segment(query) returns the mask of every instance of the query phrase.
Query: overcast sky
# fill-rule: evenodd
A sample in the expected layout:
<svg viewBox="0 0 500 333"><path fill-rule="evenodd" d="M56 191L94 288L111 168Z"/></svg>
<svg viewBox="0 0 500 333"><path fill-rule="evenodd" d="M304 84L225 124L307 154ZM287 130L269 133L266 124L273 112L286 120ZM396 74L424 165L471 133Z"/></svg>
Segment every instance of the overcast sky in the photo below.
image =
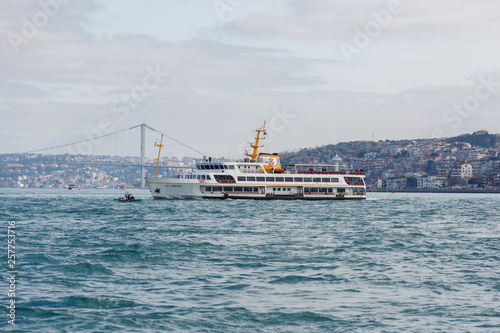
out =
<svg viewBox="0 0 500 333"><path fill-rule="evenodd" d="M377 140L450 136L482 129L495 133L500 132L500 2L491 0L389 1L367 0L153 0L147 1L119 0L17 0L0 2L0 153L27 151L76 141L145 123L210 155L239 157L249 135L266 120L269 134L265 150L282 151L354 140ZM166 153L180 156L197 154L167 140ZM153 146L154 136L148 136L148 146Z"/></svg>

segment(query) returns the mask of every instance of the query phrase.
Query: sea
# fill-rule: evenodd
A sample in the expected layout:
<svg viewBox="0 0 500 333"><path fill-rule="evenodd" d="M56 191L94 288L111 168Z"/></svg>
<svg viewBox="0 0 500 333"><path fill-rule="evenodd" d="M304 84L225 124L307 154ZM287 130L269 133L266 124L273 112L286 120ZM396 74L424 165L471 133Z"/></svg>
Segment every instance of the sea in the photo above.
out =
<svg viewBox="0 0 500 333"><path fill-rule="evenodd" d="M351 201L157 200L153 200L149 192L140 189L131 192L143 202L122 203L112 200L125 192L114 190L0 189L1 249L4 281L0 297L3 313L0 319L0 331L11 332L346 332L500 332L500 194L369 193L367 200Z"/></svg>

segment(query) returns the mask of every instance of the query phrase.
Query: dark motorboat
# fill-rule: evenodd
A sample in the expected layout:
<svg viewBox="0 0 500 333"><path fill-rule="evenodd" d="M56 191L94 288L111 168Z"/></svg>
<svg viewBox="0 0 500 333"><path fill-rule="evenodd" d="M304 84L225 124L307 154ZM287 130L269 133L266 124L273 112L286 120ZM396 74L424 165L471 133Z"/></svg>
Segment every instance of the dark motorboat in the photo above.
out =
<svg viewBox="0 0 500 333"><path fill-rule="evenodd" d="M114 199L120 202L140 202L143 200L141 199L137 199L132 195L127 192L123 197L119 197Z"/></svg>

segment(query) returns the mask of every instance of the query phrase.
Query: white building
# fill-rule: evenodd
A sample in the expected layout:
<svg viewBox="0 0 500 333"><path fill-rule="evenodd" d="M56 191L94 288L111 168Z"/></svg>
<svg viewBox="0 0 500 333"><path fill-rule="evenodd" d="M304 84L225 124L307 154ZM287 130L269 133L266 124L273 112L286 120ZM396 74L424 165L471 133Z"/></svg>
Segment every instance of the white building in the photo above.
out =
<svg viewBox="0 0 500 333"><path fill-rule="evenodd" d="M467 163L458 163L452 168L451 173L451 177L454 178L466 179L474 177L473 176L473 167L471 164Z"/></svg>
<svg viewBox="0 0 500 333"><path fill-rule="evenodd" d="M446 178L444 178L436 176L423 176L418 178L417 179L417 188L425 189L426 188L432 189L437 188L441 188L445 186L446 184Z"/></svg>

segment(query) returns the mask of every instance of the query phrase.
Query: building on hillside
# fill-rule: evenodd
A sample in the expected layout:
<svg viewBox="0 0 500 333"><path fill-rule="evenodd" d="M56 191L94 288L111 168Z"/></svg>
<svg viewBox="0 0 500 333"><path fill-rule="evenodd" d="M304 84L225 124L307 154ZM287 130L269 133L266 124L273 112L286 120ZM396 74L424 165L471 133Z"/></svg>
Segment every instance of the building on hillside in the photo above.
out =
<svg viewBox="0 0 500 333"><path fill-rule="evenodd" d="M406 188L407 182L406 177L400 177L396 178L389 178L386 180L386 184L387 188L392 189L399 189Z"/></svg>
<svg viewBox="0 0 500 333"><path fill-rule="evenodd" d="M500 169L500 159L498 158L493 158L486 160L482 165L482 172L491 172L491 171Z"/></svg>
<svg viewBox="0 0 500 333"><path fill-rule="evenodd" d="M478 177L481 176L482 171L482 167L485 161L484 159L480 160L477 160L468 162L472 165L473 169L473 175L474 177Z"/></svg>
<svg viewBox="0 0 500 333"><path fill-rule="evenodd" d="M417 188L421 189L425 189L427 188L429 189L442 188L446 186L447 179L445 178L440 177L436 176L422 176L417 178Z"/></svg>
<svg viewBox="0 0 500 333"><path fill-rule="evenodd" d="M470 151L468 154L468 159L471 161L475 161L480 160L486 156L482 150L473 150L475 151Z"/></svg>
<svg viewBox="0 0 500 333"><path fill-rule="evenodd" d="M445 179L449 177L450 175L450 169L448 166L444 165L439 165L437 168L437 176L441 178L445 178Z"/></svg>
<svg viewBox="0 0 500 333"><path fill-rule="evenodd" d="M499 186L500 184L500 170L498 170L494 171L484 172L482 175L482 182L484 186Z"/></svg>
<svg viewBox="0 0 500 333"><path fill-rule="evenodd" d="M471 164L469 163L457 162L452 169L450 174L451 178L464 179L472 178L473 176L473 168Z"/></svg>

